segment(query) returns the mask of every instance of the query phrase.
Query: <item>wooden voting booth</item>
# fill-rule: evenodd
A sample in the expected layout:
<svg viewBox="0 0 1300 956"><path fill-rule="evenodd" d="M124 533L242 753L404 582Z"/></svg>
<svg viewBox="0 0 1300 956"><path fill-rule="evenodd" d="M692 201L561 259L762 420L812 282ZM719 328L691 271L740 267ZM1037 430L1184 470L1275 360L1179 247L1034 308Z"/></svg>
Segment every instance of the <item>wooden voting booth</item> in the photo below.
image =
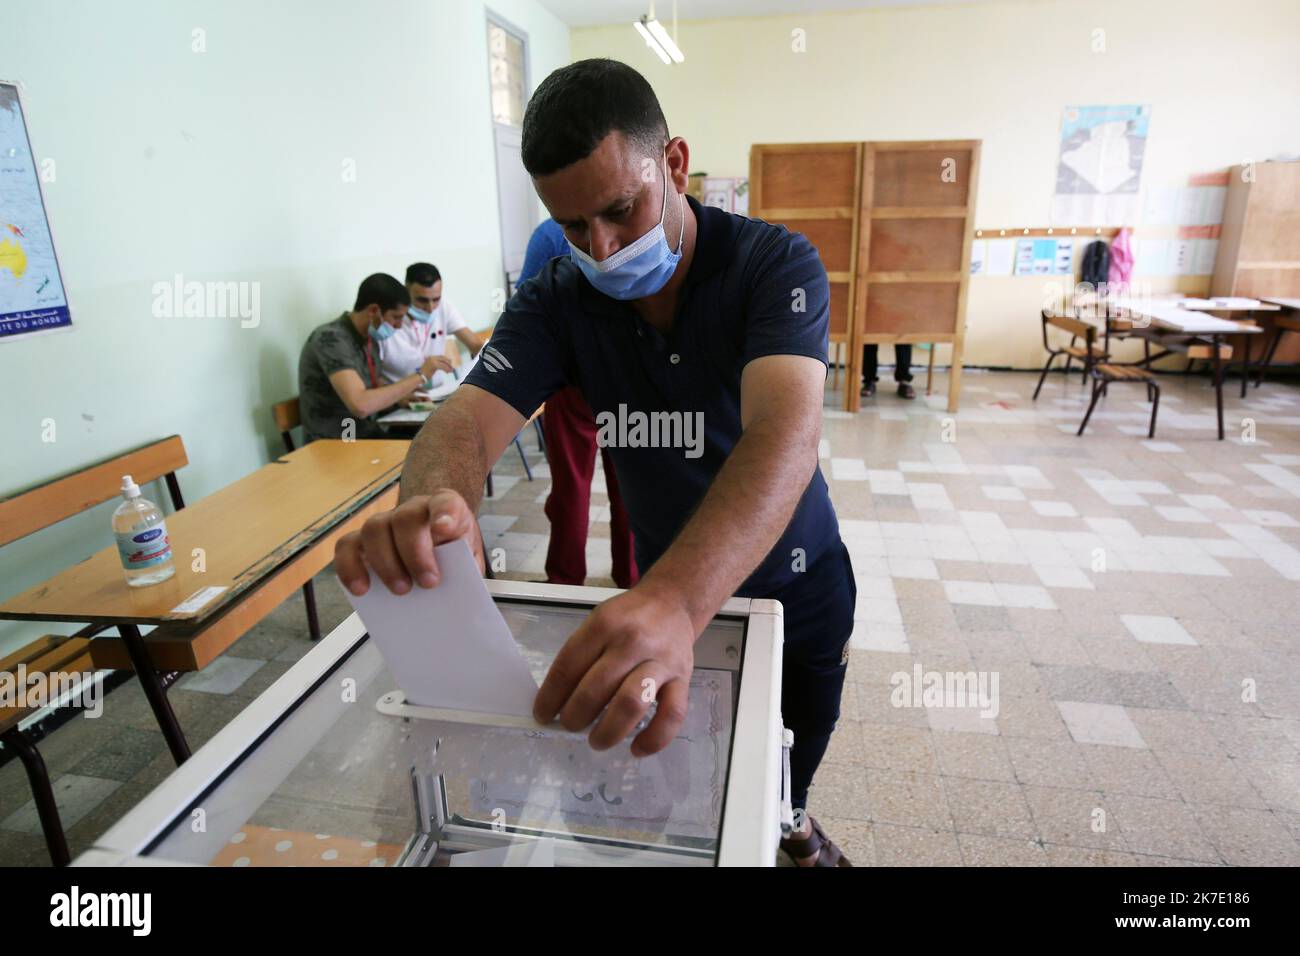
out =
<svg viewBox="0 0 1300 956"><path fill-rule="evenodd" d="M1300 298L1300 162L1266 162L1249 167L1237 166L1230 167L1221 233L1210 290L1211 296L1274 297ZM1273 341L1273 364L1300 363L1300 337L1293 333L1280 342ZM1235 348L1245 347L1244 336L1231 339ZM1268 324L1276 329L1279 321L1274 320Z"/></svg>
<svg viewBox="0 0 1300 956"><path fill-rule="evenodd" d="M830 340L832 345L847 344L849 356L844 409L858 411L863 344L949 343L952 347L948 411L958 410L966 305L980 141L875 142L753 145L750 154L750 215L802 232L818 248L830 282Z"/></svg>

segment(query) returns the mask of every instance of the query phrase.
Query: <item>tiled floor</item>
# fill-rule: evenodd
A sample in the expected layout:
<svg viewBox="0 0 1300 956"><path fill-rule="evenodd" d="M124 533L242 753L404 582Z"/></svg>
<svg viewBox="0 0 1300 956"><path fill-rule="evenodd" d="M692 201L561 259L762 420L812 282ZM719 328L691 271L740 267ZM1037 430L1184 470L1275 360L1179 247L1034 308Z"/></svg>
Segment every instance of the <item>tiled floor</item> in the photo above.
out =
<svg viewBox="0 0 1300 956"><path fill-rule="evenodd" d="M1202 377L1165 376L1157 441L1144 439L1148 410L1138 390L1116 387L1080 439L1073 434L1085 406L1078 379L1053 378L1032 404L1033 374L967 372L962 411L949 419L940 393L909 403L895 398L887 381L856 418L838 411L839 395L828 394L821 458L858 576L858 609L842 718L811 794L810 808L858 865L1300 864L1300 387L1272 382L1242 402L1227 388L1228 441L1214 441L1213 394ZM43 743L75 854L166 775L172 765L140 691L131 683L110 695L101 721L75 720ZM301 601L295 598L206 672L185 678L171 693L193 743L202 743L308 649ZM544 463L530 484L508 454L481 520L489 546L505 549L509 577L540 578L549 527L541 509L548 483ZM44 849L20 767L0 767L0 863L43 863ZM591 583L608 584L607 502L598 472L589 552ZM327 629L345 617L347 606L327 572L316 585Z"/></svg>

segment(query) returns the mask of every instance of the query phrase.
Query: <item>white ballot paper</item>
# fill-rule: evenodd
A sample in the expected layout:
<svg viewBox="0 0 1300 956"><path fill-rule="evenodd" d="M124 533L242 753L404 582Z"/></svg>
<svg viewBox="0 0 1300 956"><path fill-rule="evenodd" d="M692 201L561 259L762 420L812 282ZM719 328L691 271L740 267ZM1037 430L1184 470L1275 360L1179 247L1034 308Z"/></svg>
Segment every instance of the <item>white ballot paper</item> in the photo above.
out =
<svg viewBox="0 0 1300 956"><path fill-rule="evenodd" d="M348 599L377 645L391 673L409 703L430 707L530 717L538 686L517 643L488 592L466 541L458 540L434 548L442 579L437 587L428 590L415 585L406 595L394 595L372 571L368 593L358 598L345 589Z"/></svg>

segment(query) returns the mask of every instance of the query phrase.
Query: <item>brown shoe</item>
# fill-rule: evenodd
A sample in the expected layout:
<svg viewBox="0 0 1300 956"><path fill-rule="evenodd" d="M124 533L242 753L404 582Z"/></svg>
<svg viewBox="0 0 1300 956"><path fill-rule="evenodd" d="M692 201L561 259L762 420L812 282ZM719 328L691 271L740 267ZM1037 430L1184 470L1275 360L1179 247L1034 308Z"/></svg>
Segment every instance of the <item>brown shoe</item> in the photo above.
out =
<svg viewBox="0 0 1300 956"><path fill-rule="evenodd" d="M902 382L897 385L897 393L900 398L911 400L915 399L916 394L910 383Z"/></svg>

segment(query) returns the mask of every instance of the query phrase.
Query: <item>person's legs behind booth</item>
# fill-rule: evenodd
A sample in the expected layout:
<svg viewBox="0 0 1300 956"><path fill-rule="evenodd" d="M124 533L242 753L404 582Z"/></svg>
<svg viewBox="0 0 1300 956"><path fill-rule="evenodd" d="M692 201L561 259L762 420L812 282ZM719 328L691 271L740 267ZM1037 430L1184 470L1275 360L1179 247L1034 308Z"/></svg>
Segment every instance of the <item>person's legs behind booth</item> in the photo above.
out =
<svg viewBox="0 0 1300 956"><path fill-rule="evenodd" d="M910 400L915 398L915 391L911 385L912 377L910 368L912 357L912 344L900 344L894 345L895 357L895 367L894 376L899 397ZM879 346L875 344L863 344L863 381L861 395L869 398L875 394L878 377L878 366Z"/></svg>
<svg viewBox="0 0 1300 956"><path fill-rule="evenodd" d="M897 384L897 394L902 398L910 400L915 398L915 392L911 384L912 378L911 368L913 348L911 344L899 344L894 345L895 359L894 379Z"/></svg>

